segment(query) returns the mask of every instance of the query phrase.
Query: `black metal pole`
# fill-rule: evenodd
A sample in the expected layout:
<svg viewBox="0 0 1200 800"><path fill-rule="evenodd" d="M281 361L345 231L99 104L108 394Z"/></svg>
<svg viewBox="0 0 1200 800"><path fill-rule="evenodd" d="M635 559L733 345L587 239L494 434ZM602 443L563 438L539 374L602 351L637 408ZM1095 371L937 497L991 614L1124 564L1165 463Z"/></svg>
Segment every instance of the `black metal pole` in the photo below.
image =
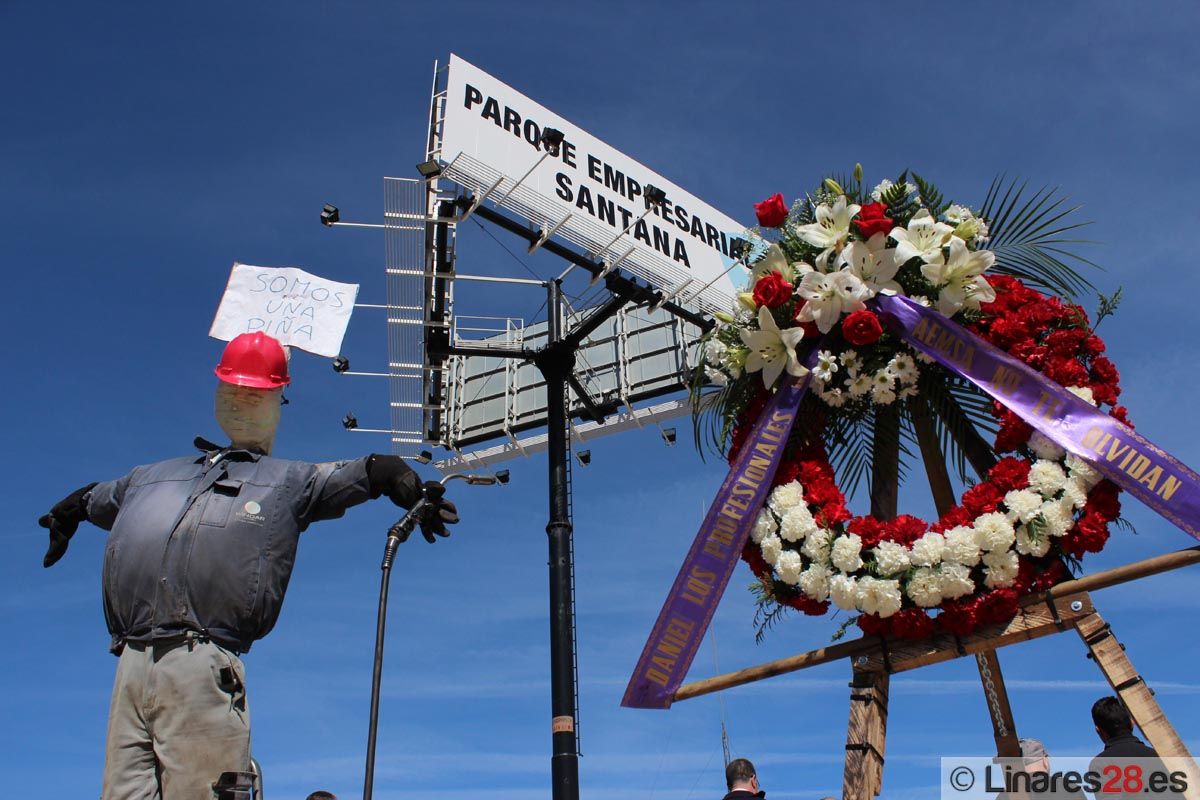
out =
<svg viewBox="0 0 1200 800"><path fill-rule="evenodd" d="M546 381L548 417L547 425L549 476L549 570L552 727L552 797L556 800L579 800L578 756L576 732L576 703L574 633L574 610L572 600L572 527L569 517L569 502L567 417L566 386L574 364L574 348L563 341L562 323L563 307L560 283L553 281L548 284L548 343L536 362Z"/></svg>

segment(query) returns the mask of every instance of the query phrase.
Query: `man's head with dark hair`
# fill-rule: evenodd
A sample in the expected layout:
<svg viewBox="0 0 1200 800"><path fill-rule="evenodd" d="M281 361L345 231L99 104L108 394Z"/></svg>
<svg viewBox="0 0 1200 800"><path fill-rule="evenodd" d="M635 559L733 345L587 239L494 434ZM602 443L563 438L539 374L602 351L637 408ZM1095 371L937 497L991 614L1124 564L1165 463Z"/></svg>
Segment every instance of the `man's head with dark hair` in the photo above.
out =
<svg viewBox="0 0 1200 800"><path fill-rule="evenodd" d="M1128 712L1118 698L1111 696L1101 698L1095 702L1091 710L1092 718L1097 731L1102 740L1106 742L1114 737L1130 735L1132 731L1132 721Z"/></svg>
<svg viewBox="0 0 1200 800"><path fill-rule="evenodd" d="M756 771L753 765L748 759L740 758L730 761L726 768L726 776L727 788L731 791L736 788L748 790L754 792L758 791Z"/></svg>
<svg viewBox="0 0 1200 800"><path fill-rule="evenodd" d="M336 795L330 792L322 790L318 790L311 793L305 800L337 800Z"/></svg>

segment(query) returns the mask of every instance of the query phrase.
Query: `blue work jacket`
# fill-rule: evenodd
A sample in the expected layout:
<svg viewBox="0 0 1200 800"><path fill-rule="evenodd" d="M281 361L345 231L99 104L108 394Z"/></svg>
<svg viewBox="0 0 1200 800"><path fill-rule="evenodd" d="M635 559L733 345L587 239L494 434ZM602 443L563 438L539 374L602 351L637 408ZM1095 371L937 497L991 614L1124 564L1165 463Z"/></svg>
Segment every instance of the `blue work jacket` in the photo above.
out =
<svg viewBox="0 0 1200 800"><path fill-rule="evenodd" d="M104 614L116 652L125 641L147 641L178 636L193 630L231 649L244 653L275 626L294 564L299 534L315 521L340 517L347 508L372 498L366 471L367 457L352 461L317 464L277 459L244 450L228 449L136 467L123 478L95 485L87 498L89 520L109 532L103 569Z"/></svg>

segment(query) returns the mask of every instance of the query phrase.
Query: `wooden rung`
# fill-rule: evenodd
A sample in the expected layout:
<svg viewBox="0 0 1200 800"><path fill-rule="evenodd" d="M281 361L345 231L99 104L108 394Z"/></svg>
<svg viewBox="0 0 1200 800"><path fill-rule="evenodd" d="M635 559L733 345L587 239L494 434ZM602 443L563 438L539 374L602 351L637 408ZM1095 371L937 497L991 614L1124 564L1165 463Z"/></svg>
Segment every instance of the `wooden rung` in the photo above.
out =
<svg viewBox="0 0 1200 800"><path fill-rule="evenodd" d="M844 800L871 800L880 793L885 751L889 676L885 673L864 673L856 671L850 686L850 712L847 736L843 794Z"/></svg>
<svg viewBox="0 0 1200 800"><path fill-rule="evenodd" d="M1085 594L1055 598L1052 606L1041 604L1026 607L1012 620L1004 624L987 626L966 637L960 639L942 633L921 641L887 640L887 658L881 648L854 658L855 670L901 672L970 655L986 652L1019 642L1040 638L1073 626L1076 621L1094 612L1090 598Z"/></svg>

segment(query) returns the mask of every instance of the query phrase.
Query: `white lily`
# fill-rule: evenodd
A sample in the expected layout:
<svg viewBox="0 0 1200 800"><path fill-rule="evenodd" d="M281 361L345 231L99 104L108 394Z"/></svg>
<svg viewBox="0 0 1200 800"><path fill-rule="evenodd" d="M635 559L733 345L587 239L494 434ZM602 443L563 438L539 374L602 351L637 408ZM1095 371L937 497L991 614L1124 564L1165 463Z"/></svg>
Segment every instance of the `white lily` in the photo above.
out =
<svg viewBox="0 0 1200 800"><path fill-rule="evenodd" d="M888 235L898 243L896 249L896 260L901 266L918 255L925 263L940 264L945 260L941 249L952 235L953 227L935 220L926 209L921 209L910 221L907 228L894 227Z"/></svg>
<svg viewBox="0 0 1200 800"><path fill-rule="evenodd" d="M821 203L815 209L816 222L798 227L795 232L806 242L824 250L816 260L818 268L825 269L830 255L838 250L849 237L851 220L859 211L861 207L857 204L848 204L844 195L840 195L832 205Z"/></svg>
<svg viewBox="0 0 1200 800"><path fill-rule="evenodd" d="M814 321L821 333L828 333L844 314L865 308L864 300L869 297L869 290L858 277L847 271L843 270L829 274L814 272L805 273L795 293L807 301L797 316L798 321Z"/></svg>
<svg viewBox="0 0 1200 800"><path fill-rule="evenodd" d="M949 257L944 264L926 264L922 266L922 273L938 290L938 311L948 317L962 308L978 309L980 303L994 301L996 292L981 275L994 264L995 256L991 251L982 250L971 252L964 241L952 236L949 246Z"/></svg>
<svg viewBox="0 0 1200 800"><path fill-rule="evenodd" d="M745 364L746 372L762 371L764 386L770 389L783 371L795 377L803 377L808 371L798 360L795 348L804 336L804 330L798 327L780 330L768 308L762 307L758 315L759 330L740 330L739 334L749 350Z"/></svg>
<svg viewBox="0 0 1200 800"><path fill-rule="evenodd" d="M882 232L874 234L867 242L853 241L842 250L841 261L868 288L870 298L879 293L903 294L902 288L894 278L902 262L897 262L895 248L887 248L887 236Z"/></svg>
<svg viewBox="0 0 1200 800"><path fill-rule="evenodd" d="M759 279L776 271L780 272L784 280L790 283L794 282L795 270L780 247L776 244L772 244L760 259L751 266L751 286Z"/></svg>

